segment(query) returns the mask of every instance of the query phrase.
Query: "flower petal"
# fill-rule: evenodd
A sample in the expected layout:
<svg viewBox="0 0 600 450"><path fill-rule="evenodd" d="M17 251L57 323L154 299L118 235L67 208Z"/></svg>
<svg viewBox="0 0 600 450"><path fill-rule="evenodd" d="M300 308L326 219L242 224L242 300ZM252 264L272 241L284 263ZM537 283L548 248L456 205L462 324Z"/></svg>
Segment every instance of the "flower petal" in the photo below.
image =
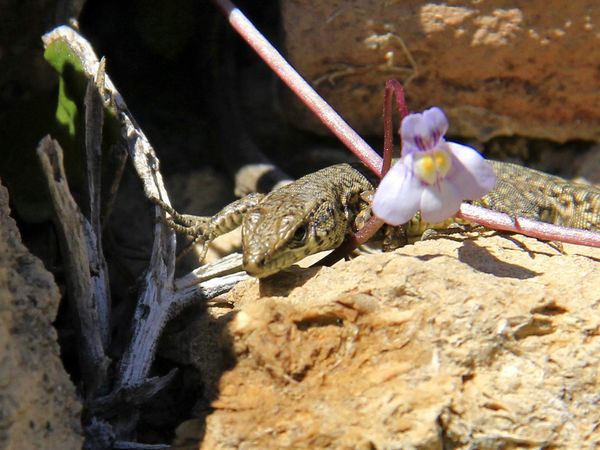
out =
<svg viewBox="0 0 600 450"><path fill-rule="evenodd" d="M423 220L429 223L436 223L441 222L455 215L459 209L463 199L458 189L451 183L442 180L442 182L425 188L421 196L420 203L421 216Z"/></svg>
<svg viewBox="0 0 600 450"><path fill-rule="evenodd" d="M421 113L410 114L404 118L401 125L402 153L403 156L416 151L423 151L430 150L436 147L448 128L448 122L446 117L441 109L437 107L433 107Z"/></svg>
<svg viewBox="0 0 600 450"><path fill-rule="evenodd" d="M418 209L423 187L419 181L413 174L410 168L412 164L412 158L409 156L402 159L395 164L386 175L381 182L374 196L372 208L374 214L389 224L394 225L399 225L407 222L414 216Z"/></svg>
<svg viewBox="0 0 600 450"><path fill-rule="evenodd" d="M437 143L439 139L443 137L448 129L449 124L447 118L441 108L437 107L433 107L428 109L423 112L423 119L428 125L430 134L434 137L434 141Z"/></svg>
<svg viewBox="0 0 600 450"><path fill-rule="evenodd" d="M460 192L463 199L472 200L477 200L493 189L496 183L496 176L490 164L483 158L481 154L474 149L470 147L452 142L446 143L454 159L453 166L446 179L453 184Z"/></svg>

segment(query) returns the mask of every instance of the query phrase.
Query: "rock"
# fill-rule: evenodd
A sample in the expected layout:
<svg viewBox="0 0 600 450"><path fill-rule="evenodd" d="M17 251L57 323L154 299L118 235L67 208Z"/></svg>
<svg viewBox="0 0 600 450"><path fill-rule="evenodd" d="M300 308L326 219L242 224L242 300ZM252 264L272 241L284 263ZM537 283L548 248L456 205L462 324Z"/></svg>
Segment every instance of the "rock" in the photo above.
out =
<svg viewBox="0 0 600 450"><path fill-rule="evenodd" d="M291 62L356 130L364 134L382 135L381 113L385 80L397 78L405 84L410 111L418 111L436 105L444 108L450 120L452 134L486 140L494 136L519 134L523 136L556 140L581 139L600 141L600 79L597 75L597 63L600 59L599 33L600 9L591 7L588 1L560 1L549 4L538 1L509 5L499 0L454 4L408 1L362 0L344 3L309 0L283 0L282 11L286 54ZM300 103L290 96L286 98L291 122L308 128L324 130Z"/></svg>
<svg viewBox="0 0 600 450"><path fill-rule="evenodd" d="M222 346L235 361L229 371L222 373L212 405L215 410L204 419L189 421L180 427L176 448L216 449L243 448L409 448L430 449L453 448L591 448L600 444L600 383L597 372L600 362L600 250L564 244L564 255L553 246L525 237L481 236L474 234L418 242L392 253L364 256L326 268L288 271L260 282L252 279L239 285L221 300L234 306L234 313L218 309L224 329ZM189 353L190 362L202 372L206 349L197 354ZM201 328L195 327L198 343L207 342Z"/></svg>
<svg viewBox="0 0 600 450"><path fill-rule="evenodd" d="M583 155L578 160L577 180L576 181L593 184L600 186L600 145L596 144L590 148L588 152Z"/></svg>
<svg viewBox="0 0 600 450"><path fill-rule="evenodd" d="M60 299L60 294L52 276L37 257L33 256L21 242L21 238L14 221L9 215L8 194L5 188L0 185L0 354L2 359L0 366L0 448L17 450L26 449L80 449L83 441L80 425L80 404L76 397L74 387L60 360L56 333L52 323L56 316Z"/></svg>

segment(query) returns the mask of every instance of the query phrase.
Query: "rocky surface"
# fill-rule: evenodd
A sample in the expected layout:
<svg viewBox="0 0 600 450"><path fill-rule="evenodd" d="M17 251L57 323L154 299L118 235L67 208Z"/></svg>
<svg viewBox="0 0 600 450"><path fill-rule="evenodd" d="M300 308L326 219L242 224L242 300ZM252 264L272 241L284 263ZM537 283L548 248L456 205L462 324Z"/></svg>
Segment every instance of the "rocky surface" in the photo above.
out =
<svg viewBox="0 0 600 450"><path fill-rule="evenodd" d="M9 215L8 196L6 189L0 185L0 421L0 448L16 450L29 449L80 449L83 441L80 426L80 405L76 398L75 390L60 360L56 332L52 325L58 309L60 294L52 276L44 267L40 260L31 254L21 242L20 235L13 220Z"/></svg>
<svg viewBox="0 0 600 450"><path fill-rule="evenodd" d="M175 448L229 449L238 448L487 448L593 448L600 445L600 390L598 374L600 359L600 250L566 245L562 255L554 246L524 237L481 236L475 234L419 242L392 253L366 256L321 269L295 269L258 283L255 279L241 284L189 324L186 333L182 333L181 356L203 372L214 410L204 418L185 422L179 429ZM223 354L221 364L205 357L215 352L219 328ZM232 367L219 377L214 367L224 367L228 360Z"/></svg>
<svg viewBox="0 0 600 450"><path fill-rule="evenodd" d="M485 140L498 135L518 135L562 141L570 139L600 140L600 81L597 64L600 58L600 11L592 0L545 2L541 0L514 3L498 0L441 3L416 0L404 1L370 0L323 2L312 0L283 0L282 16L286 39L286 53L292 63L359 132L380 135L383 88L386 79L397 78L405 84L410 110L417 111L435 105L443 107L449 116L453 134ZM316 122L298 102L290 99L287 103L293 107L293 123L314 129Z"/></svg>

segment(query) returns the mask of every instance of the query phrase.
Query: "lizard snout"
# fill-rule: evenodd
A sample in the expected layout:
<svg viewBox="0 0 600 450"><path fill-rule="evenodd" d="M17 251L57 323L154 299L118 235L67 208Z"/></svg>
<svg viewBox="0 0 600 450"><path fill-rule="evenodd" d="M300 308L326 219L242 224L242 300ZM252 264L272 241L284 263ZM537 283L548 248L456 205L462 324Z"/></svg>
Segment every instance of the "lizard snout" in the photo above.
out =
<svg viewBox="0 0 600 450"><path fill-rule="evenodd" d="M244 255L242 263L242 268L251 276L258 278L264 278L274 274L281 270L281 269L290 265L295 261L288 262L287 264L285 259L278 258L275 260L270 257L270 255L260 254L256 255Z"/></svg>
<svg viewBox="0 0 600 450"><path fill-rule="evenodd" d="M244 255L242 266L245 271L250 275L256 277L263 277L268 274L264 274L265 270L266 263L266 259L264 255L254 255L252 256Z"/></svg>

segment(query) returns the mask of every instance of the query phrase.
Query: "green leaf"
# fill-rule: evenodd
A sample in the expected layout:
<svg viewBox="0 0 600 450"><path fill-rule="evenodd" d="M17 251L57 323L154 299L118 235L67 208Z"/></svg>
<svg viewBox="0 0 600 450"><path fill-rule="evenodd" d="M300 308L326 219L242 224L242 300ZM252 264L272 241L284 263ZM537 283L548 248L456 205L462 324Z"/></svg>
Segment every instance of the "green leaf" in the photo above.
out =
<svg viewBox="0 0 600 450"><path fill-rule="evenodd" d="M81 192L87 189L85 173L86 155L85 148L85 108L84 101L86 89L90 79L84 70L82 62L66 41L58 39L52 42L46 49L44 57L56 71L59 77L58 99L55 112L55 124L58 129L52 133L61 145L64 151L64 161L67 177L71 191L76 192ZM109 154L120 141L121 137L121 125L113 106L105 107L102 144L103 158L103 172L108 170L107 163L111 159ZM110 185L113 176L108 177L103 173L102 180L104 185Z"/></svg>
<svg viewBox="0 0 600 450"><path fill-rule="evenodd" d="M59 124L63 125L67 130L70 137L76 139L79 123L79 109L82 104L87 80L84 73L81 62L67 44L63 41L57 40L48 46L44 54L45 58L59 74L59 92L56 113L56 118Z"/></svg>

